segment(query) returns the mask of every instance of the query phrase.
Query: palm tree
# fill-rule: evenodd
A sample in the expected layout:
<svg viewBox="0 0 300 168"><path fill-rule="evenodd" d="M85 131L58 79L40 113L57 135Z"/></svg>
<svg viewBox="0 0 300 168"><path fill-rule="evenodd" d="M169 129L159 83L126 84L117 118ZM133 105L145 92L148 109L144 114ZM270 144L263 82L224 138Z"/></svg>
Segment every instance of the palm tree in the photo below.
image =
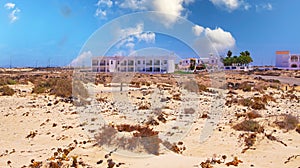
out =
<svg viewBox="0 0 300 168"><path fill-rule="evenodd" d="M230 50L228 50L227 55L227 56L229 59L232 55L232 51Z"/></svg>

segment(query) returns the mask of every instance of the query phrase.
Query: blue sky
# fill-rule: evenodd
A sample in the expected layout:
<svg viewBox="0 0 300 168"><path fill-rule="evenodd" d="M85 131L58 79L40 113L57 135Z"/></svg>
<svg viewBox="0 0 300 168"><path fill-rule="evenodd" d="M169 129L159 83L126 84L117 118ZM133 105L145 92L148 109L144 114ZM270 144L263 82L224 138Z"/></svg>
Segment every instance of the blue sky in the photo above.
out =
<svg viewBox="0 0 300 168"><path fill-rule="evenodd" d="M55 66L62 66L79 61L86 56L97 56L101 54L112 55L120 55L141 54L138 52L148 48L157 48L177 55L183 58L198 55L205 57L210 51L223 56L229 48L235 55L244 50L249 50L254 60L254 65L267 64L275 64L275 50L289 50L293 53L300 53L300 29L299 14L300 0L294 0L166 0L67 0L63 1L55 0L36 1L32 0L0 0L0 67L8 67L12 61L12 66ZM156 11L174 15L174 17L158 15L152 25L147 25L146 18L137 18L138 22L131 18L119 22L118 18L130 13ZM91 44L95 48L101 48L107 43L111 36L117 35L113 45L106 49L104 53L90 48ZM179 24L180 20L189 23L184 26ZM104 29L105 25L111 25L110 29ZM151 30L162 30L157 32ZM174 35L173 30L177 32ZM113 27L114 31L110 31Z"/></svg>

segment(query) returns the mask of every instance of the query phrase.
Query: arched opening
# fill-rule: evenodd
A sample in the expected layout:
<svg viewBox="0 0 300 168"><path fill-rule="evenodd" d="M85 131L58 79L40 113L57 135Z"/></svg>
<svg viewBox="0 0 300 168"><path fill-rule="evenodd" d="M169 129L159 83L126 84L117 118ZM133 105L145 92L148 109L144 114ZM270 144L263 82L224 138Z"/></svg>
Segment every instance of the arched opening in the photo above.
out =
<svg viewBox="0 0 300 168"><path fill-rule="evenodd" d="M298 62L298 56L293 55L292 57L291 55L291 62Z"/></svg>
<svg viewBox="0 0 300 168"><path fill-rule="evenodd" d="M291 67L292 68L297 68L297 65L296 64L292 64Z"/></svg>

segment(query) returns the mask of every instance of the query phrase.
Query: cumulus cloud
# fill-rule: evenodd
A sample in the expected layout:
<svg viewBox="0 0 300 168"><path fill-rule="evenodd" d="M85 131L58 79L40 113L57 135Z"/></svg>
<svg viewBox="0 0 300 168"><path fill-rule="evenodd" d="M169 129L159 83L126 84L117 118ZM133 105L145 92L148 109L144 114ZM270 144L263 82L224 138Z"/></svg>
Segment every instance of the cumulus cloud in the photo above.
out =
<svg viewBox="0 0 300 168"><path fill-rule="evenodd" d="M127 8L133 10L146 10L148 9L148 5L150 5L150 3L146 0L124 0L124 1L119 3L119 7L123 8Z"/></svg>
<svg viewBox="0 0 300 168"><path fill-rule="evenodd" d="M220 28L217 28L213 30L209 29L211 28L206 28L205 30L205 34L212 44L216 49L216 50L221 51L228 48L232 48L235 44L235 40L231 34L230 32L227 32Z"/></svg>
<svg viewBox="0 0 300 168"><path fill-rule="evenodd" d="M13 3L9 3L11 2L7 3L3 6L6 7L4 8L11 9L15 8L15 4Z"/></svg>
<svg viewBox="0 0 300 168"><path fill-rule="evenodd" d="M105 18L107 16L107 12L104 10L98 8L95 13L95 16L98 17L98 16L102 18Z"/></svg>
<svg viewBox="0 0 300 168"><path fill-rule="evenodd" d="M186 17L187 15L186 11L188 10L183 6L186 6L194 2L194 0L125 0L122 2L116 4L119 4L119 7L124 8L130 9L136 11L141 11L145 10L156 11L167 14L169 15L161 16L159 16L164 18L160 18L165 25L165 26L169 26L177 20L177 17Z"/></svg>
<svg viewBox="0 0 300 168"><path fill-rule="evenodd" d="M193 26L192 29L193 33L197 36L200 36L203 31L204 31L204 27L197 25Z"/></svg>
<svg viewBox="0 0 300 168"><path fill-rule="evenodd" d="M20 10L17 8L15 9L9 14L9 18L11 23L13 23L19 18L15 15L21 11L22 10Z"/></svg>
<svg viewBox="0 0 300 168"><path fill-rule="evenodd" d="M194 46L198 51L199 52L201 57L205 57L209 56L210 53L214 53L212 54L217 55L220 53L224 52L229 49L231 49L235 47L235 40L231 33L223 30L224 29L218 28L214 29L206 28L203 31L204 37L198 38L195 41Z"/></svg>
<svg viewBox="0 0 300 168"><path fill-rule="evenodd" d="M113 6L113 2L110 0L98 0L97 5L96 3L97 8L95 12L95 16L97 17L101 17L99 18L105 19L107 15L107 10L105 9L110 8Z"/></svg>
<svg viewBox="0 0 300 168"><path fill-rule="evenodd" d="M140 41L145 41L147 43L154 43L155 41L155 33L151 32L144 32L146 33L137 34L136 37L140 43Z"/></svg>
<svg viewBox="0 0 300 168"><path fill-rule="evenodd" d="M142 23L137 24L135 27L131 27L122 29L118 32L120 36L120 37L124 38L130 36L130 35L134 35L142 33L144 28L144 24Z"/></svg>
<svg viewBox="0 0 300 168"><path fill-rule="evenodd" d="M214 5L218 7L223 8L224 8L225 6L226 10L230 11L230 12L235 10L241 7L242 7L246 10L248 10L251 6L251 5L243 0L210 0Z"/></svg>
<svg viewBox="0 0 300 168"><path fill-rule="evenodd" d="M84 52L76 58L73 60L71 60L73 61L69 64L74 67L87 66L91 65L91 59L93 56L92 52L90 51L86 51Z"/></svg>
<svg viewBox="0 0 300 168"><path fill-rule="evenodd" d="M111 0L98 0L97 4L95 5L99 6L103 5L109 7L109 8L112 7L113 3Z"/></svg>
<svg viewBox="0 0 300 168"><path fill-rule="evenodd" d="M130 27L118 30L119 37L124 38L115 46L118 48L126 47L129 51L129 53L133 53L136 43L142 42L149 43L155 43L155 38L156 36L154 32L144 32L144 24L142 23L140 23L133 27Z"/></svg>
<svg viewBox="0 0 300 168"><path fill-rule="evenodd" d="M11 11L8 16L8 19L9 17L11 23L13 23L18 19L17 14L21 12L22 11L18 8L16 6L14 3L6 3L4 6L6 9Z"/></svg>

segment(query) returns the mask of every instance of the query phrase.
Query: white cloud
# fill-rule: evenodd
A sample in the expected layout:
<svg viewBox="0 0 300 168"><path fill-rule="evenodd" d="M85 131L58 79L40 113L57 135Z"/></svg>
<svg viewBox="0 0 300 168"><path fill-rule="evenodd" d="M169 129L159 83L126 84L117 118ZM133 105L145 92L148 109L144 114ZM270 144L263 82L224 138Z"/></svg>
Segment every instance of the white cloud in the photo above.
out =
<svg viewBox="0 0 300 168"><path fill-rule="evenodd" d="M217 51L221 51L227 49L227 48L231 48L235 46L235 40L231 34L230 32L227 32L220 28L217 28L213 30L209 29L211 28L206 28L205 30L205 34L210 41L213 46L214 47L215 47Z"/></svg>
<svg viewBox="0 0 300 168"><path fill-rule="evenodd" d="M193 46L199 52L200 56L201 57L205 58L206 57L211 53L215 55L217 55L220 53L224 52L229 49L233 49L235 46L235 40L231 33L223 30L224 29L218 28L215 29L205 28L203 32L205 36L203 37L197 38L194 43Z"/></svg>
<svg viewBox="0 0 300 168"><path fill-rule="evenodd" d="M204 30L205 29L201 26L197 25L193 26L192 29L193 33L197 36L200 36L201 34Z"/></svg>
<svg viewBox="0 0 300 168"><path fill-rule="evenodd" d="M274 8L273 7L271 3L268 3L264 4L256 5L256 11L266 10L270 11Z"/></svg>
<svg viewBox="0 0 300 168"><path fill-rule="evenodd" d="M107 12L104 10L103 12L103 10L98 8L95 13L95 16L98 16L96 17L100 16L102 18L107 16Z"/></svg>
<svg viewBox="0 0 300 168"><path fill-rule="evenodd" d="M142 42L151 43L155 43L155 38L156 36L154 32L144 32L144 24L142 23L140 23L135 26L136 27L131 27L118 30L119 37L123 38L117 45L116 43L116 47L119 49L122 47L124 47L128 49L129 54L133 53L136 43Z"/></svg>
<svg viewBox="0 0 300 168"><path fill-rule="evenodd" d="M140 41L145 41L147 43L154 43L155 41L155 33L151 32L147 32L145 33L137 34L136 37L140 43Z"/></svg>
<svg viewBox="0 0 300 168"><path fill-rule="evenodd" d="M135 46L135 44L131 42L132 43L127 43L125 46L130 49L133 50Z"/></svg>
<svg viewBox="0 0 300 168"><path fill-rule="evenodd" d="M91 61L91 57L92 59L93 55L91 51L86 51L84 52L76 58L73 60L71 60L73 61L69 64L74 67L91 65L90 63Z"/></svg>
<svg viewBox="0 0 300 168"><path fill-rule="evenodd" d="M106 18L107 14L107 8L111 8L113 4L114 3L110 0L98 0L97 5L96 3L97 8L95 12L95 16L98 17L102 18L102 19Z"/></svg>
<svg viewBox="0 0 300 168"><path fill-rule="evenodd" d="M11 23L13 23L18 19L17 14L21 12L22 11L18 8L16 6L14 3L9 3L11 2L7 3L3 6L7 9L10 10L11 10L11 11L8 16L8 19L9 17Z"/></svg>
<svg viewBox="0 0 300 168"><path fill-rule="evenodd" d="M103 5L109 7L109 8L112 7L113 3L111 0L98 0L97 4L95 5L99 6Z"/></svg>
<svg viewBox="0 0 300 168"><path fill-rule="evenodd" d="M9 18L11 23L13 23L19 18L15 15L21 11L22 10L20 10L17 8L15 9L9 14Z"/></svg>
<svg viewBox="0 0 300 168"><path fill-rule="evenodd" d="M167 26L171 25L173 23L177 20L177 17L186 17L187 15L186 11L188 10L184 7L184 5L188 5L194 2L194 0L124 0L124 1L120 3L115 3L120 5L118 7L130 9L136 11L141 11L145 10L156 11L167 14L169 14L162 17L164 18L160 18L163 23Z"/></svg>
<svg viewBox="0 0 300 168"><path fill-rule="evenodd" d="M146 0L124 0L123 2L119 3L119 6L122 8L127 8L133 10L146 10L148 9L148 5L146 4L150 3Z"/></svg>
<svg viewBox="0 0 300 168"><path fill-rule="evenodd" d="M246 10L247 10L252 6L243 0L210 0L214 5L218 7L223 8L225 7L229 12L230 10L230 12L235 10L241 7L242 7Z"/></svg>
<svg viewBox="0 0 300 168"><path fill-rule="evenodd" d="M16 6L15 5L14 3L9 3L11 2L7 3L3 6L8 9L12 9Z"/></svg>

